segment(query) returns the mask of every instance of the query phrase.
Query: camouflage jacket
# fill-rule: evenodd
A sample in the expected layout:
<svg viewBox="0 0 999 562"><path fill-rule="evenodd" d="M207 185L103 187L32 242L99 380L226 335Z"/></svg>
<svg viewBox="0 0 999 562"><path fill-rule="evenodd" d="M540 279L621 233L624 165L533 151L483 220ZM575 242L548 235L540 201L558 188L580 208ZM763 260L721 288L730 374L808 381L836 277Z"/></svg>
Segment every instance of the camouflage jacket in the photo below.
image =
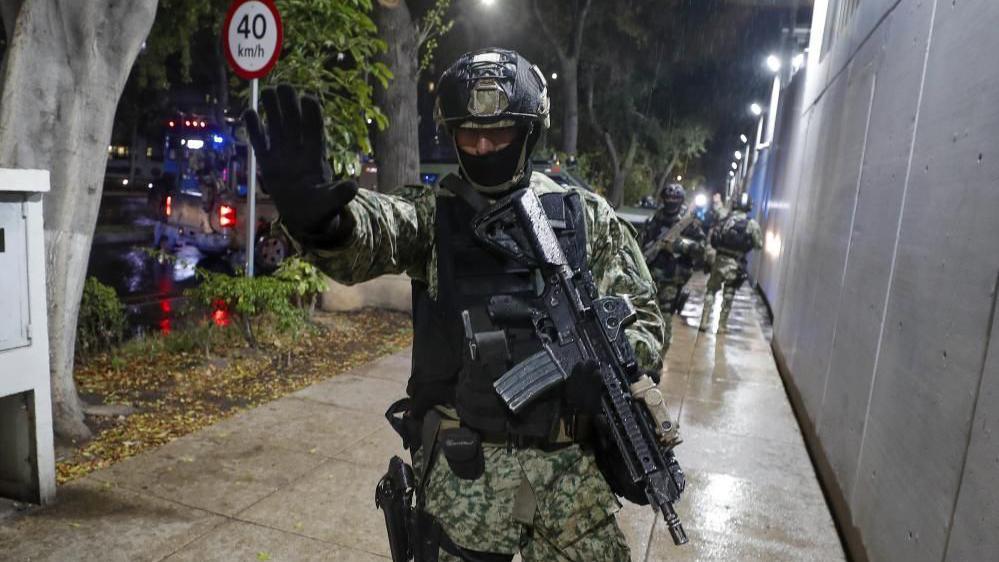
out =
<svg viewBox="0 0 999 562"><path fill-rule="evenodd" d="M437 197L451 197L450 192L419 186L407 186L392 194L384 194L362 189L346 209L356 225L347 241L335 249L305 248L306 257L332 278L344 284L359 283L384 274L405 273L412 278L427 283L431 297L437 297L437 241L435 237L435 213ZM604 199L584 190L576 190L582 197L586 210L587 254L589 265L602 294L628 295L639 317L625 332L635 349L641 369L657 371L661 369L665 334L663 318L656 302L656 287L646 266L632 227L618 218ZM536 173L531 176L531 188L538 194L568 191L545 175Z"/></svg>

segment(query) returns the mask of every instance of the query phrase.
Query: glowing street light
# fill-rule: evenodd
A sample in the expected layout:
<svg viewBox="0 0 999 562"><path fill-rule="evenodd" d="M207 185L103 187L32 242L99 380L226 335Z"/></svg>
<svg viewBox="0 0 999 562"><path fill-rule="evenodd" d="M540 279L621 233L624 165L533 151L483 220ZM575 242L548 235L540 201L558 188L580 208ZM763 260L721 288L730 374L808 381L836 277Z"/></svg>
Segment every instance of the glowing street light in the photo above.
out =
<svg viewBox="0 0 999 562"><path fill-rule="evenodd" d="M759 116L762 114L763 110L762 106L758 103L754 102L749 107L750 112L755 116Z"/></svg>
<svg viewBox="0 0 999 562"><path fill-rule="evenodd" d="M682 175L678 175L676 178L676 181L682 181Z"/></svg>
<svg viewBox="0 0 999 562"><path fill-rule="evenodd" d="M735 172L733 171L729 171L728 173L729 177L733 177L735 176Z"/></svg>
<svg viewBox="0 0 999 562"><path fill-rule="evenodd" d="M734 152L734 156L736 160L741 160L743 155L741 151L737 150Z"/></svg>
<svg viewBox="0 0 999 562"><path fill-rule="evenodd" d="M558 78L558 74L554 72L551 75L551 79L553 80L557 80Z"/></svg>
<svg viewBox="0 0 999 562"><path fill-rule="evenodd" d="M496 0L480 0L481 4L485 6L490 6L494 5L495 1Z"/></svg>
<svg viewBox="0 0 999 562"><path fill-rule="evenodd" d="M740 134L740 142L744 144L747 143L748 143L748 137L744 134Z"/></svg>
<svg viewBox="0 0 999 562"><path fill-rule="evenodd" d="M738 168L739 167L737 162L733 162L732 161L731 166L733 170L737 170Z"/></svg>
<svg viewBox="0 0 999 562"><path fill-rule="evenodd" d="M770 54L766 59L766 65L769 70L773 73L777 73L781 69L782 65L781 59L775 54Z"/></svg>

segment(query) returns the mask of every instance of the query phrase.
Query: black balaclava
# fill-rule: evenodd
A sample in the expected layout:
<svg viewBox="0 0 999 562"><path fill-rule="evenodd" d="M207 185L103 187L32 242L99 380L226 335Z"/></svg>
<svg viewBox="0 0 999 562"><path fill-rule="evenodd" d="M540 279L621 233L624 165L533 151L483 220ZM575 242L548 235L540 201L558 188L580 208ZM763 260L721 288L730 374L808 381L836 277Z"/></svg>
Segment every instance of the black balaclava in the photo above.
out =
<svg viewBox="0 0 999 562"><path fill-rule="evenodd" d="M532 127L519 127L519 134L516 140L501 150L482 156L471 155L460 150L455 141L455 148L459 161L461 174L478 191L488 196L504 195L515 189L525 187L529 184L532 169L530 158L539 136Z"/></svg>

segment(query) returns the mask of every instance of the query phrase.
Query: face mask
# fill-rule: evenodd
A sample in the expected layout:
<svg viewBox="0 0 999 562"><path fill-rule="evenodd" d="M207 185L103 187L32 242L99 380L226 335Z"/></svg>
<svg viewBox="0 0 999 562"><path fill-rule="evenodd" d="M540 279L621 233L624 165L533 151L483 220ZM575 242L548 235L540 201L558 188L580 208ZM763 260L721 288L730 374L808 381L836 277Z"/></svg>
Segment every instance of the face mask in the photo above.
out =
<svg viewBox="0 0 999 562"><path fill-rule="evenodd" d="M500 150L489 154L478 156L468 154L456 148L463 172L466 177L475 187L488 192L495 192L504 191L510 188L512 183L516 183L515 178L519 180L518 175L522 175L524 165L526 134L522 133L520 137L508 146Z"/></svg>

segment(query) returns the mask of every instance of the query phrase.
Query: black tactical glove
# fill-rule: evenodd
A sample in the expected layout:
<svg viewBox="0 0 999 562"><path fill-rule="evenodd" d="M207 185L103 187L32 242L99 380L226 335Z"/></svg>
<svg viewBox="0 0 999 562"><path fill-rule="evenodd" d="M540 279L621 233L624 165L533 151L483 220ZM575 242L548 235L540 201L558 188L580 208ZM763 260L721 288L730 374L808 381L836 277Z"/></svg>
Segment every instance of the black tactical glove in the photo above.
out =
<svg viewBox="0 0 999 562"><path fill-rule="evenodd" d="M357 192L357 184L351 180L333 181L326 153L322 112L318 100L310 96L299 97L290 85L279 85L277 89L267 88L262 91L262 104L267 117L267 131L265 135L259 116L255 110L247 110L243 115L248 135L260 164L263 177L263 188L273 199L284 224L291 235L307 243L334 245L346 239L353 226L340 213Z"/></svg>

